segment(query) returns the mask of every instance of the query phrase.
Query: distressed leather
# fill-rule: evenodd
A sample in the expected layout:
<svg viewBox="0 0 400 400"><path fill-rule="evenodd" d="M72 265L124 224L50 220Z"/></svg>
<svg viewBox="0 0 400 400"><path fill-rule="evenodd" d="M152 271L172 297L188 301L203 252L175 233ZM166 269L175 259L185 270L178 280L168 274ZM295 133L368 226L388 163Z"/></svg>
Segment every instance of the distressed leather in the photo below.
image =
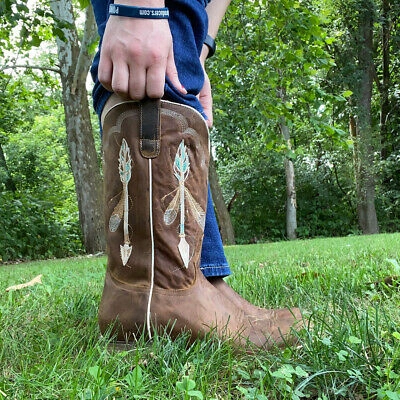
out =
<svg viewBox="0 0 400 400"><path fill-rule="evenodd" d="M150 308L151 328L161 332L167 329L173 338L183 331L191 332L191 340L208 334L211 330L221 338L231 338L239 346L245 346L250 343L263 348L269 348L273 342L281 342L295 320L289 311L282 312L272 310L267 313L251 313L206 280L199 268L203 229L193 216L187 200L185 210L185 232L190 251L190 260L187 269L183 264L182 258L178 250L180 217L179 213L172 224L167 225L164 220L164 214L174 197L178 186L173 167L178 146L184 141L190 161L190 171L185 182L185 186L199 206L205 211L207 202L207 187L209 156L208 130L205 122L199 113L188 107L164 101L159 102L159 149L156 155L152 154L150 162L148 153L143 153L141 123L144 110L140 103L130 101L113 106L105 115L103 129L104 171L105 191L105 213L108 260L104 288L99 310L99 326L103 334L111 325L118 340L131 340L146 331L146 314L151 288L153 289ZM121 225L114 233L108 227L110 217L121 198L122 187L118 170L119 149L124 138L132 153L132 174L129 184L129 237L132 252L126 266L121 263L120 245L125 241ZM154 238L154 281L152 275L152 233ZM150 218L150 203L152 207L152 225Z"/></svg>

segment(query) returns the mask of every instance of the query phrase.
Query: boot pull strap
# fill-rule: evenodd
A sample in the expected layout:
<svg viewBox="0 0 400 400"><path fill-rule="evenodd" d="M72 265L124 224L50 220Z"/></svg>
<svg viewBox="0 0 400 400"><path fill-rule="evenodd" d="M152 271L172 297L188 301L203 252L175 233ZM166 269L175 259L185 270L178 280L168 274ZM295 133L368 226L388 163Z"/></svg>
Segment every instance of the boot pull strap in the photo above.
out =
<svg viewBox="0 0 400 400"><path fill-rule="evenodd" d="M160 151L161 139L160 134L161 130L160 127L161 123L160 116L160 111L161 103L160 99L146 99L140 102L140 149L141 155L145 158L154 158L158 156Z"/></svg>

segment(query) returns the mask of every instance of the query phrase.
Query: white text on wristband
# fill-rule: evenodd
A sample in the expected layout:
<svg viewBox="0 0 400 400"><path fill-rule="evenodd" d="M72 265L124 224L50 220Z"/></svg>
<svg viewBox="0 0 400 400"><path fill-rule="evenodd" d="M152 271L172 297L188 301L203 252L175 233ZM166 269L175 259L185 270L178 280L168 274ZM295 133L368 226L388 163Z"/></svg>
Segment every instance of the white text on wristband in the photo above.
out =
<svg viewBox="0 0 400 400"><path fill-rule="evenodd" d="M109 15L121 16L133 18L156 19L169 19L169 12L168 8L152 8L131 6L118 4L110 4L109 9Z"/></svg>

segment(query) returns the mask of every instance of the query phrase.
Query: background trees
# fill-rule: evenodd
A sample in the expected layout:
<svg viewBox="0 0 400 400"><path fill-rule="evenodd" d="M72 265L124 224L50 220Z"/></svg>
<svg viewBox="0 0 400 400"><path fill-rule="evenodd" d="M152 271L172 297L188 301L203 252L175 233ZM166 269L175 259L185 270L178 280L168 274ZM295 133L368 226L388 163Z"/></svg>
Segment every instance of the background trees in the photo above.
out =
<svg viewBox="0 0 400 400"><path fill-rule="evenodd" d="M397 230L400 217L399 62L399 27L400 5L391 0L358 0L346 1L318 0L260 0L252 2L233 1L218 38L218 54L207 65L214 89L215 127L212 133L214 158L223 197L219 195L217 178L212 176L214 198L225 200L217 209L225 239L232 242L234 235L229 226L229 215L233 224L236 240L242 243L300 237L331 236ZM96 46L93 16L86 4L72 4L70 0L40 1L31 4L18 0L5 0L0 5L0 216L4 228L0 233L0 255L2 259L67 255L83 249L91 253L104 249L102 228L100 155L92 131L90 104L85 83L90 60Z"/></svg>
<svg viewBox="0 0 400 400"><path fill-rule="evenodd" d="M217 146L217 162L227 201L234 199L231 209L238 237L250 240L291 237L289 218L292 206L297 203L297 235L301 237L320 235L343 235L355 232L372 233L378 232L378 220L382 230L394 229L389 220L398 219L398 201L392 197L398 174L392 175L389 186L387 178L383 178L387 165L382 156L383 130L394 121L389 139L392 145L398 142L395 112L398 96L391 91L391 115L387 113L382 89L393 77L397 68L398 38L395 34L399 15L398 4L369 1L334 2L326 1L299 2L286 0L277 2L257 1L250 5L234 3L221 34L223 41L219 59L211 69L217 111L222 115L216 119L215 142ZM283 159L286 165L286 186L297 195L289 202L283 198L283 169L278 166ZM288 161L292 161L296 174L296 186L288 180ZM391 147L389 158L398 156L398 144ZM286 233L283 227L286 212ZM390 52L384 56L383 48ZM269 160L262 161L267 153Z"/></svg>
<svg viewBox="0 0 400 400"><path fill-rule="evenodd" d="M220 51L221 56L210 69L212 81L218 82L214 91L216 109L221 115L216 124L215 140L220 171L222 180L237 182L238 190L227 195L236 198L232 208L232 216L241 220L239 229L248 226L252 236L245 239L258 240L268 238L295 238L298 233L303 237L305 233L318 234L318 228L312 232L305 225L317 226L321 216L321 211L309 216L304 213L303 196L297 196L302 188L296 185L295 173L315 175L318 169L324 168L328 162L325 151L330 151L333 144L335 149L346 151L346 134L332 124L331 114L333 105L346 99L338 93L328 93L323 87L327 74L334 63L328 48L334 40L324 29L327 19L319 8L311 2L300 2L293 0L277 2L258 1L249 11L247 2L232 6L221 34L226 44ZM304 220L299 224L297 218L297 210ZM246 173L237 172L242 166L246 168ZM317 210L322 208L314 202L313 208ZM304 217L315 219L308 223ZM249 225L243 224L243 220L249 220ZM262 161L267 154L268 160ZM272 216L266 218L270 211ZM255 230L254 224L260 226Z"/></svg>
<svg viewBox="0 0 400 400"><path fill-rule="evenodd" d="M86 80L91 61L90 47L96 39L96 29L94 17L91 7L86 7L84 30L80 41L78 34L78 30L76 26L73 5L71 0L50 0L50 7L56 22L60 25L61 31L56 37L62 89L62 100L64 108L66 131L68 140L69 158L75 182L79 211L79 215L84 245L87 252L94 253L105 249L105 239L103 229L103 188L98 159L95 147L89 105L88 94L86 88Z"/></svg>
<svg viewBox="0 0 400 400"><path fill-rule="evenodd" d="M102 217L102 185L99 158L95 148L86 82L87 75L93 52L93 42L97 40L93 13L86 3L86 16L83 31L80 35L76 24L79 14L74 13L73 3L69 0L45 1L36 3L30 8L23 2L10 0L5 3L1 22L8 30L0 38L6 45L3 54L4 65L2 70L11 74L5 77L5 82L19 79L16 71L30 74L31 79L44 86L51 70L57 82L54 86L57 91L58 103L62 102L65 116L64 122L67 139L68 159L74 180L83 245L86 251L92 253L104 250L105 244ZM33 49L43 45L49 53L41 51L42 57L38 65L32 65L32 60L27 60ZM32 70L40 71L40 75L32 75ZM38 114L44 110L38 103ZM6 156L2 164L7 165ZM9 173L7 178L12 180Z"/></svg>

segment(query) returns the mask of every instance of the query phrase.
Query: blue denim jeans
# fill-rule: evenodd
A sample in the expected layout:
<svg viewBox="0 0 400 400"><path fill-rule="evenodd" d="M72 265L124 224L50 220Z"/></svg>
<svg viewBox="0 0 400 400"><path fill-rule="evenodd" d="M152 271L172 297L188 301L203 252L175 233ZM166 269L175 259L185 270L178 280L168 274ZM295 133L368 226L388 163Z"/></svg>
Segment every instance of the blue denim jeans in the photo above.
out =
<svg viewBox="0 0 400 400"><path fill-rule="evenodd" d="M199 61L199 57L207 31L208 25L207 15L205 11L207 0L166 0L166 5L169 9L170 13L169 23L173 39L174 56L179 78L181 82L187 91L187 95L182 94L174 88L168 79L166 79L164 99L193 107L205 116L201 105L198 100L197 96L204 84L204 75L202 67ZM208 192L208 201L200 267L206 277L226 276L231 273L224 251L217 221L215 216L211 193L209 187ZM100 49L94 59L91 70L92 77L94 81L93 102L96 112L100 116L106 102L111 95L99 82L97 76L101 47L101 43L108 16L108 9L110 0L91 0L100 37Z"/></svg>

